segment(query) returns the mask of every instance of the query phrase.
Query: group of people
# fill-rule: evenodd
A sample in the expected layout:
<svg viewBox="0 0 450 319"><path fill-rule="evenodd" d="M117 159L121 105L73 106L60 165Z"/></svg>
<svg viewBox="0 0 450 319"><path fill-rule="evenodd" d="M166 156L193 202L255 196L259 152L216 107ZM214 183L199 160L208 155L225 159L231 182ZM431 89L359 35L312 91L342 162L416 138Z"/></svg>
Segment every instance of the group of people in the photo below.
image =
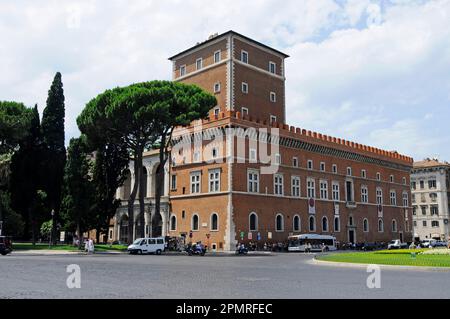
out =
<svg viewBox="0 0 450 319"><path fill-rule="evenodd" d="M84 239L84 251L89 254L93 254L95 250L95 247L93 239ZM73 244L75 245L73 246L79 247L80 243L80 239L78 238L74 238Z"/></svg>

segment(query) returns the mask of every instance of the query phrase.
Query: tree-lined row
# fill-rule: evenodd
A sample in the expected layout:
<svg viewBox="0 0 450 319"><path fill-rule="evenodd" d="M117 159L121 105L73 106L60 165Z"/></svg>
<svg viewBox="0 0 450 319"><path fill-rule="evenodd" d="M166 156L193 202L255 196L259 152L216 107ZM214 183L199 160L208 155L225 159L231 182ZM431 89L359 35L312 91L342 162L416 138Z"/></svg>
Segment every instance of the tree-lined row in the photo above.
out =
<svg viewBox="0 0 450 319"><path fill-rule="evenodd" d="M48 220L50 212L54 211L53 235L55 239L57 223L61 224L62 229L80 234L90 229L97 229L97 234L106 232L120 202L115 197L116 190L124 182L129 162L133 163L135 181L128 202L129 219L134 220L135 199L139 197L139 215L140 223L139 236L145 237L144 206L143 151L159 148L159 165L156 171L155 214L159 214L164 182L164 166L170 156L170 144L174 127L187 125L194 120L206 117L210 109L216 105L216 98L196 86L167 81L156 81L134 84L105 91L90 101L76 120L82 136L71 139L66 153L64 147L64 98L60 74L58 72L51 88L41 124L37 108L31 109L13 102L1 102L0 107L0 121L2 165L2 197L0 219L5 221L5 230L15 235L20 235L20 215L24 222L24 237L36 238L37 230L44 220ZM133 234L133 223L129 223L129 234ZM15 216L18 222L13 226L12 218L7 216Z"/></svg>

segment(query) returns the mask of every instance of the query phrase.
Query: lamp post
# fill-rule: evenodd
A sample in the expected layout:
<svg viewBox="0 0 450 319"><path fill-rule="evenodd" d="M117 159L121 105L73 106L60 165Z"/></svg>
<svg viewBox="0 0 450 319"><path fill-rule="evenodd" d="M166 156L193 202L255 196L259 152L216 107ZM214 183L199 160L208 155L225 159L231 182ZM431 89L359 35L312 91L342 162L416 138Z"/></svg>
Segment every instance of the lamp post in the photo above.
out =
<svg viewBox="0 0 450 319"><path fill-rule="evenodd" d="M49 240L49 249L50 247L51 246L54 233L55 225L54 217L55 213L54 209L52 209L51 213L52 219L51 217L52 223L52 224Z"/></svg>

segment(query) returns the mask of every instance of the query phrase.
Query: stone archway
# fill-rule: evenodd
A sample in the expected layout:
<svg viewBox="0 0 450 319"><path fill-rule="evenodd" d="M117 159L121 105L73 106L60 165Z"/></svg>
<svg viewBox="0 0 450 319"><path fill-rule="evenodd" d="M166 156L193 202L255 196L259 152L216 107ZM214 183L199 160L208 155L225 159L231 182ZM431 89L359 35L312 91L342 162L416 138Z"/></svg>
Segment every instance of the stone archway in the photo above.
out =
<svg viewBox="0 0 450 319"><path fill-rule="evenodd" d="M126 243L128 243L129 237L128 224L129 226L129 219L127 215L125 213L121 218L119 224L119 241Z"/></svg>

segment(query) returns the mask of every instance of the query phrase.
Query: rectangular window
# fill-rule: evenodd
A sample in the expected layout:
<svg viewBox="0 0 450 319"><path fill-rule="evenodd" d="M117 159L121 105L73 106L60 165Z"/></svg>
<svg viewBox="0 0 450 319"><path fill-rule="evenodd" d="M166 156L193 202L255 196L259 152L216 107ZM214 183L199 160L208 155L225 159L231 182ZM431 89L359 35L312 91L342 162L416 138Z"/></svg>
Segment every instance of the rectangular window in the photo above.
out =
<svg viewBox="0 0 450 319"><path fill-rule="evenodd" d="M346 198L347 202L353 202L353 182L351 181L346 181Z"/></svg>
<svg viewBox="0 0 450 319"><path fill-rule="evenodd" d="M366 178L367 176L366 174L366 170L362 169L364 170L361 170L361 176L362 178Z"/></svg>
<svg viewBox="0 0 450 319"><path fill-rule="evenodd" d="M337 182L333 182L332 185L332 196L334 201L339 201L340 199L339 183Z"/></svg>
<svg viewBox="0 0 450 319"><path fill-rule="evenodd" d="M324 172L326 169L325 168L325 164L326 163L322 162L320 164L320 171Z"/></svg>
<svg viewBox="0 0 450 319"><path fill-rule="evenodd" d="M390 182L393 183L394 183L394 175L390 175Z"/></svg>
<svg viewBox="0 0 450 319"><path fill-rule="evenodd" d="M198 70L202 69L203 65L203 61L202 58L200 58L196 60L196 70Z"/></svg>
<svg viewBox="0 0 450 319"><path fill-rule="evenodd" d="M347 167L347 174L348 176L352 176L352 171L351 167Z"/></svg>
<svg viewBox="0 0 450 319"><path fill-rule="evenodd" d="M276 74L276 63L272 62L269 62L269 72L273 74Z"/></svg>
<svg viewBox="0 0 450 319"><path fill-rule="evenodd" d="M313 161L312 160L308 160L307 163L307 168L310 170L314 169L313 168Z"/></svg>
<svg viewBox="0 0 450 319"><path fill-rule="evenodd" d="M276 93L274 92L270 92L270 101L274 103L276 102Z"/></svg>
<svg viewBox="0 0 450 319"><path fill-rule="evenodd" d="M395 206L397 205L396 198L396 192L392 190L390 192L390 205Z"/></svg>
<svg viewBox="0 0 450 319"><path fill-rule="evenodd" d="M332 172L335 174L337 174L337 166L338 165L334 164L332 166Z"/></svg>
<svg viewBox="0 0 450 319"><path fill-rule="evenodd" d="M416 190L416 182L411 182L411 188L414 190Z"/></svg>
<svg viewBox="0 0 450 319"><path fill-rule="evenodd" d="M241 108L242 115L248 116L249 112L248 108L244 107Z"/></svg>
<svg viewBox="0 0 450 319"><path fill-rule="evenodd" d="M247 52L243 50L241 52L241 61L244 63L248 64L248 60L249 56L248 57L248 52Z"/></svg>
<svg viewBox="0 0 450 319"><path fill-rule="evenodd" d="M272 115L270 117L270 123L274 123L277 122L277 117Z"/></svg>
<svg viewBox="0 0 450 319"><path fill-rule="evenodd" d="M436 180L430 180L429 179L428 184L429 189L435 189L436 187Z"/></svg>
<svg viewBox="0 0 450 319"><path fill-rule="evenodd" d="M403 193L402 198L403 196L403 207L408 207L409 205L408 197L408 193L404 192L406 193Z"/></svg>
<svg viewBox="0 0 450 319"><path fill-rule="evenodd" d="M327 181L320 180L320 198L323 199L328 199L328 185Z"/></svg>
<svg viewBox="0 0 450 319"><path fill-rule="evenodd" d="M221 89L220 83L215 83L214 86L214 93L219 93Z"/></svg>
<svg viewBox="0 0 450 319"><path fill-rule="evenodd" d="M383 203L383 197L382 190L381 188L377 188L376 191L376 201L378 205L382 205Z"/></svg>
<svg viewBox="0 0 450 319"><path fill-rule="evenodd" d="M217 50L214 54L214 63L217 63L221 61L221 51L219 50L218 52Z"/></svg>
<svg viewBox="0 0 450 319"><path fill-rule="evenodd" d="M191 176L191 193L200 193L201 189L200 187L201 185L201 172L192 172L190 178Z"/></svg>
<svg viewBox="0 0 450 319"><path fill-rule="evenodd" d="M220 110L220 108L215 108L214 111L214 116L218 118Z"/></svg>
<svg viewBox="0 0 450 319"><path fill-rule="evenodd" d="M292 166L294 167L298 167L298 158L297 157L293 157L292 162Z"/></svg>
<svg viewBox="0 0 450 319"><path fill-rule="evenodd" d="M368 190L367 186L362 186L361 189L361 202L364 203L368 203Z"/></svg>
<svg viewBox="0 0 450 319"><path fill-rule="evenodd" d="M248 172L248 192L254 193L258 193L259 191L259 173L258 171L250 170Z"/></svg>
<svg viewBox="0 0 450 319"><path fill-rule="evenodd" d="M275 154L275 164L280 165L281 165L281 155L279 154Z"/></svg>
<svg viewBox="0 0 450 319"><path fill-rule="evenodd" d="M209 170L209 192L219 192L220 190L220 169Z"/></svg>
<svg viewBox="0 0 450 319"><path fill-rule="evenodd" d="M275 174L274 177L274 194L277 195L283 195L283 176L280 174Z"/></svg>
<svg viewBox="0 0 450 319"><path fill-rule="evenodd" d="M200 162L201 158L200 160L200 153L199 151L195 151L193 155L193 162L196 163Z"/></svg>
<svg viewBox="0 0 450 319"><path fill-rule="evenodd" d="M292 176L291 181L291 196L296 197L300 197L300 177L296 176Z"/></svg>
<svg viewBox="0 0 450 319"><path fill-rule="evenodd" d="M420 182L420 189L424 189L424 182L422 179Z"/></svg>
<svg viewBox="0 0 450 319"><path fill-rule="evenodd" d="M421 206L421 209L422 215L426 215L427 213L427 207L425 206Z"/></svg>
<svg viewBox="0 0 450 319"><path fill-rule="evenodd" d="M247 94L248 94L248 84L246 82L242 82L242 93Z"/></svg>
<svg viewBox="0 0 450 319"><path fill-rule="evenodd" d="M171 188L172 190L176 190L177 186L177 176L175 175L171 175Z"/></svg>
<svg viewBox="0 0 450 319"><path fill-rule="evenodd" d="M249 156L250 162L255 163L256 163L257 159L257 154L256 149L250 149Z"/></svg>
<svg viewBox="0 0 450 319"><path fill-rule="evenodd" d="M438 216L439 214L438 206L431 206L430 208L430 212L432 216L434 215Z"/></svg>
<svg viewBox="0 0 450 319"><path fill-rule="evenodd" d="M381 181L381 174L378 172L376 175L376 179L379 181Z"/></svg>
<svg viewBox="0 0 450 319"><path fill-rule="evenodd" d="M423 227L427 227L427 221L423 221Z"/></svg>
<svg viewBox="0 0 450 319"><path fill-rule="evenodd" d="M184 65L182 66L180 66L180 77L184 76L186 73L186 66Z"/></svg>
<svg viewBox="0 0 450 319"><path fill-rule="evenodd" d="M307 194L308 198L315 198L315 183L314 179L308 178L307 181Z"/></svg>

